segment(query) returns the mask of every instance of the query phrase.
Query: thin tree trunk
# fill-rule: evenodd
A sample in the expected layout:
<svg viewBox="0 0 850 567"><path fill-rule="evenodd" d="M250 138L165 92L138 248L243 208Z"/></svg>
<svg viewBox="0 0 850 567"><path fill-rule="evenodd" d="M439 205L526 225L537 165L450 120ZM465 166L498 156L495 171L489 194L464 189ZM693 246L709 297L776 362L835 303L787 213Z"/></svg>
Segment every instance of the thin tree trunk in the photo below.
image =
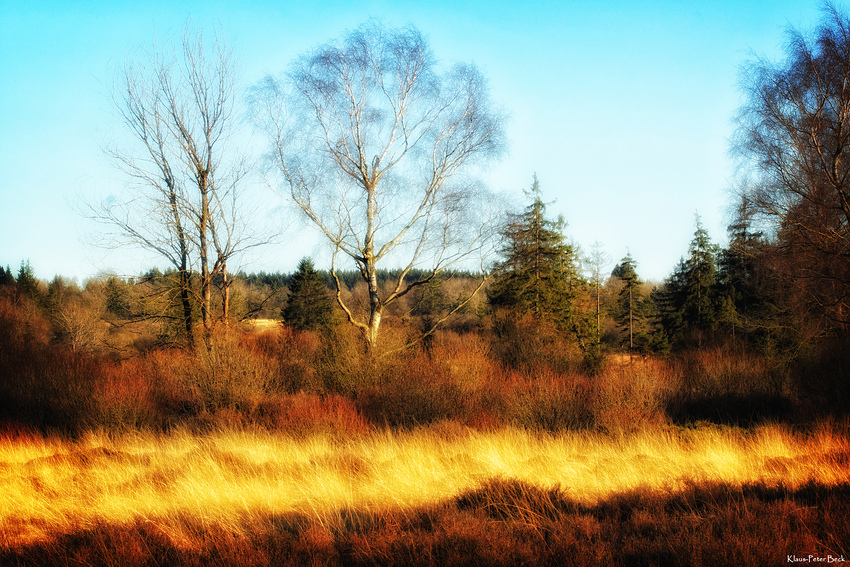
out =
<svg viewBox="0 0 850 567"><path fill-rule="evenodd" d="M192 311L190 293L190 275L186 267L186 260L184 256L182 267L179 272L179 279L181 303L183 311L183 322L187 337L188 344L190 349L194 350L195 345L194 340L194 333L192 317Z"/></svg>
<svg viewBox="0 0 850 567"><path fill-rule="evenodd" d="M206 172L199 172L198 177L198 184L201 195L201 208L198 226L199 236L199 251L201 263L201 271L202 299L201 306L202 320L205 333L209 335L211 328L211 276L209 268L208 245L207 229L209 221L209 207L208 180Z"/></svg>
<svg viewBox="0 0 850 567"><path fill-rule="evenodd" d="M223 283L223 320L225 325L229 325L230 290L230 288L232 281L228 279L226 263L223 263L221 268Z"/></svg>
<svg viewBox="0 0 850 567"><path fill-rule="evenodd" d="M367 182L366 188L367 196L367 230L364 245L364 268L368 286L370 307L370 313L368 325L365 331L367 347L371 353L377 344L383 306L379 294L374 246L375 218L377 205L374 185Z"/></svg>

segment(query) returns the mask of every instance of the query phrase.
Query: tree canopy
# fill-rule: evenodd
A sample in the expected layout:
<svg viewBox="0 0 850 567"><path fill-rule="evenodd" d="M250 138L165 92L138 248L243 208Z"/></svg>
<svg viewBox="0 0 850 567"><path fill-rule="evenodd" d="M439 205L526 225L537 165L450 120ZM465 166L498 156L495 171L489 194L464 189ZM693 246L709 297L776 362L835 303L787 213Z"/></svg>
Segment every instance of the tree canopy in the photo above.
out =
<svg viewBox="0 0 850 567"><path fill-rule="evenodd" d="M785 59L776 63L759 58L746 66L743 82L746 99L739 115L736 147L746 173L740 188L755 216L766 222L779 245L785 268L781 270L807 303L807 309L830 321L833 326L846 327L850 320L850 87L850 18L828 3L822 21L816 32L809 37L797 30L789 30Z"/></svg>

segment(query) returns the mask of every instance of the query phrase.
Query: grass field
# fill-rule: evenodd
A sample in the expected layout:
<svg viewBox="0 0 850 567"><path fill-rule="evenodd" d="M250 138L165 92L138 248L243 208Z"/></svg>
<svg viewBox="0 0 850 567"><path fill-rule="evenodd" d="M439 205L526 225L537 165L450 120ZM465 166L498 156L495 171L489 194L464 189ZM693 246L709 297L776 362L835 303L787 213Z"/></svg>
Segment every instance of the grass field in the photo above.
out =
<svg viewBox="0 0 850 567"><path fill-rule="evenodd" d="M92 433L74 442L31 435L8 435L0 444L0 565L326 564L648 564L782 564L788 557L849 557L850 441L845 427L823 425L802 433L774 424L748 430L713 426L690 428L650 428L626 435L573 432L552 435L510 427L482 433L450 422L407 431L384 431L355 435L314 434L296 437L260 431L231 430L203 435L190 433L109 435Z"/></svg>

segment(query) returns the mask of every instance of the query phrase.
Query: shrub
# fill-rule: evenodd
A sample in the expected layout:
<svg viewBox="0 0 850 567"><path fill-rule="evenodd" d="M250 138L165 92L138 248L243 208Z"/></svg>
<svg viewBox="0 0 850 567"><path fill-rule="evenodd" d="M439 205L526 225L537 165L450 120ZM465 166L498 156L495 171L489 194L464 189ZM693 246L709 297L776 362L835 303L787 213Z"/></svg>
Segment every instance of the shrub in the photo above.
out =
<svg viewBox="0 0 850 567"><path fill-rule="evenodd" d="M43 431L60 431L75 434L81 432L94 415L94 405L91 394L102 373L102 368L96 359L84 353L71 352L49 344L50 325L36 305L24 300L17 305L3 298L0 302L0 420L26 424Z"/></svg>
<svg viewBox="0 0 850 567"><path fill-rule="evenodd" d="M283 326L274 331L255 334L246 334L241 338L239 346L247 351L246 356L260 357L272 364L268 387L271 391L287 393L308 392L322 392L324 388L316 370L318 354L323 347L323 337L319 333L310 331L299 331L287 326Z"/></svg>
<svg viewBox="0 0 850 567"><path fill-rule="evenodd" d="M825 345L819 354L808 361L801 363L793 372L792 377L797 394L804 402L810 412L818 414L829 413L841 415L846 415L850 410L850 349L845 341L836 340L829 344Z"/></svg>
<svg viewBox="0 0 850 567"><path fill-rule="evenodd" d="M594 388L593 407L597 426L603 429L614 431L624 431L641 428L649 424L660 424L666 421L664 410L665 400L678 388L679 376L669 364L662 360L651 358L637 357L631 360L612 360L603 373L593 380Z"/></svg>
<svg viewBox="0 0 850 567"><path fill-rule="evenodd" d="M592 428L595 424L595 417L593 411L592 386L586 377L576 374L559 374L544 368L537 373L515 396L513 405L511 409L513 421L520 426L554 432L568 430L580 430Z"/></svg>
<svg viewBox="0 0 850 567"><path fill-rule="evenodd" d="M429 424L437 421L455 418L462 414L464 405L460 388L443 374L440 367L424 351L416 350L398 355L392 359L379 361L376 368L378 380L358 393L356 399L358 407L367 419L376 424L394 427L411 427Z"/></svg>
<svg viewBox="0 0 850 567"><path fill-rule="evenodd" d="M706 420L726 424L749 426L765 420L776 421L790 418L792 406L786 373L782 369L770 367L765 358L743 350L729 349L718 347L706 347L701 349L683 352L673 363L680 378L680 387L666 399L667 414L676 422L685 422Z"/></svg>
<svg viewBox="0 0 850 567"><path fill-rule="evenodd" d="M548 367L560 372L572 372L580 369L583 363L583 358L576 344L562 331L551 324L536 320L531 316L517 318L510 313L495 315L491 331L492 340L491 351L499 362L511 369L529 372L533 372L544 366Z"/></svg>
<svg viewBox="0 0 850 567"><path fill-rule="evenodd" d="M356 406L351 400L336 394L324 396L302 393L292 395L271 396L262 401L255 412L256 421L272 430L277 430L294 435L305 436L312 434L335 434L339 435L360 434L367 432L370 428L368 423L358 411Z"/></svg>

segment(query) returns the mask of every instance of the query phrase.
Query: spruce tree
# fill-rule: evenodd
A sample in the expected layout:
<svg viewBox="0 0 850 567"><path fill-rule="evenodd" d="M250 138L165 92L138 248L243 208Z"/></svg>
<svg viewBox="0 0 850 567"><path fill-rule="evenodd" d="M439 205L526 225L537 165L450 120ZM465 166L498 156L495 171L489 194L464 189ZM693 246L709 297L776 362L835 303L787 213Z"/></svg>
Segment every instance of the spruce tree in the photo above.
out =
<svg viewBox="0 0 850 567"><path fill-rule="evenodd" d="M109 276L107 280L105 288L106 304L106 310L112 314L121 317L129 317L131 314L131 309L129 297L129 284L115 276Z"/></svg>
<svg viewBox="0 0 850 567"><path fill-rule="evenodd" d="M300 262L297 270L290 279L289 286L290 293L287 305L283 313L284 320L291 326L300 330L314 330L331 325L333 318L333 304L323 277L315 269L312 262L309 258L304 258Z"/></svg>
<svg viewBox="0 0 850 567"><path fill-rule="evenodd" d="M663 326L672 339L680 339L689 334L694 334L700 347L704 333L713 329L717 319L716 283L718 247L712 242L698 215L694 235L689 246L689 257L682 259L657 296L661 309Z"/></svg>
<svg viewBox="0 0 850 567"><path fill-rule="evenodd" d="M639 288L643 284L636 272L636 263L629 253L621 261L612 272L612 276L618 278L623 282L623 286L618 295L615 309L614 318L621 328L628 332L628 340L629 350L633 350L635 345L635 330L641 326L644 318L642 309L643 299Z"/></svg>
<svg viewBox="0 0 850 567"><path fill-rule="evenodd" d="M535 173L531 190L525 193L534 200L524 213L512 217L502 233L504 244L501 253L504 259L498 266L496 276L488 292L488 298L492 306L511 309L520 315L532 315L535 319L549 321L563 328L573 326L574 303L578 290L583 284L577 265L575 253L572 246L567 243L562 232L566 224L562 217L552 221L545 216L546 206L542 199L539 182Z"/></svg>
<svg viewBox="0 0 850 567"><path fill-rule="evenodd" d="M0 286L9 286L14 284L15 282L14 274L12 272L8 264L5 269L5 271L1 265L0 268Z"/></svg>
<svg viewBox="0 0 850 567"><path fill-rule="evenodd" d="M17 298L25 297L36 302L41 302L42 296L39 286L39 282L28 259L26 262L22 261L17 278Z"/></svg>

